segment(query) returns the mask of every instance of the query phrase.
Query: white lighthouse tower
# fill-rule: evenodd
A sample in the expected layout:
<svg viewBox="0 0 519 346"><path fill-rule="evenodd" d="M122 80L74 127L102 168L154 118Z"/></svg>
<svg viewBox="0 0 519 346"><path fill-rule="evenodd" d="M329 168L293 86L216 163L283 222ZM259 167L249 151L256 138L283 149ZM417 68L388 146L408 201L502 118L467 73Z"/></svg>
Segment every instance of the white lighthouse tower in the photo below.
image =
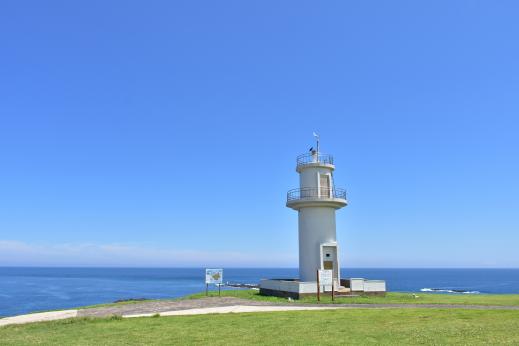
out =
<svg viewBox="0 0 519 346"><path fill-rule="evenodd" d="M296 171L300 174L300 188L288 191L286 206L298 211L299 245L299 281L306 282L316 280L316 270L323 269L333 270L333 277L340 283L339 251L336 236L336 210L347 205L345 190L335 187L333 176L334 167L333 156L319 152L319 139L317 135L317 149L312 148L310 153L301 155L297 157Z"/></svg>
<svg viewBox="0 0 519 346"><path fill-rule="evenodd" d="M341 294L386 295L386 284L384 280L367 280L363 278L340 279L339 248L336 237L336 210L345 207L347 203L345 190L336 187L334 182L333 173L335 169L333 156L320 153L319 136L314 133L317 140L317 148L311 148L309 153L297 156L296 170L299 174L300 179L299 188L288 190L286 206L298 211L299 261L299 279L261 279L260 284L260 294L299 299L303 296L313 295L321 291L317 276L317 270L332 270L335 285L323 286L324 292L333 294L332 290Z"/></svg>
<svg viewBox="0 0 519 346"><path fill-rule="evenodd" d="M296 162L296 170L299 174L300 179L299 188L288 190L286 206L298 211L299 245L299 279L263 279L260 283L260 294L299 298L305 295L315 294L317 290L316 280L317 270L327 269L332 271L336 283L335 288L345 288L340 285L339 249L336 237L336 210L347 205L346 194L345 190L335 187L333 172L335 168L332 155L320 153L319 136L314 134L317 139L317 147L311 149L309 153L298 156ZM331 291L332 285L324 287L324 291Z"/></svg>

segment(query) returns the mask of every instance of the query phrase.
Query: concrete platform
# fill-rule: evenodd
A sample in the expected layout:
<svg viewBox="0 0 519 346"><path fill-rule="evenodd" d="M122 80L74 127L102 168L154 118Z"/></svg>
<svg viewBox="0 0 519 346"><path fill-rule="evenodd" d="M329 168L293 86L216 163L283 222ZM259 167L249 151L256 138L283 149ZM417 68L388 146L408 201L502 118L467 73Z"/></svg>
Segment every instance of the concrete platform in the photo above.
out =
<svg viewBox="0 0 519 346"><path fill-rule="evenodd" d="M313 296L317 294L317 282L303 282L296 279L264 279L260 281L260 295L273 296L288 298L299 299L306 296ZM341 279L340 284L335 285L335 292L340 294L369 295L385 295L386 291L386 285L384 280L368 280L361 278L353 278L351 279ZM332 286L321 286L320 291L321 294L331 294Z"/></svg>
<svg viewBox="0 0 519 346"><path fill-rule="evenodd" d="M267 296L274 296L288 298L299 299L305 296L314 295L317 293L317 282L304 282L293 279L264 279L260 281L260 294ZM331 292L331 286L321 287L321 293Z"/></svg>

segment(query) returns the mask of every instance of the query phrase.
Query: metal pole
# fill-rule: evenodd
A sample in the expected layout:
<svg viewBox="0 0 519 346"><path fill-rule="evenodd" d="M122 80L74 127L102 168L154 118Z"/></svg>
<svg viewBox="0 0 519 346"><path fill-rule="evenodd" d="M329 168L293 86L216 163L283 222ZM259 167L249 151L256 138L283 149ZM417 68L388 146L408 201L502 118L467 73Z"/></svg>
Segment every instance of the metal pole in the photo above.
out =
<svg viewBox="0 0 519 346"><path fill-rule="evenodd" d="M206 283L206 296L208 296L208 283Z"/></svg>
<svg viewBox="0 0 519 346"><path fill-rule="evenodd" d="M219 290L219 297L221 297L221 284L218 284Z"/></svg>
<svg viewBox="0 0 519 346"><path fill-rule="evenodd" d="M319 162L319 152L320 154L319 145L319 136L317 136L317 162Z"/></svg>

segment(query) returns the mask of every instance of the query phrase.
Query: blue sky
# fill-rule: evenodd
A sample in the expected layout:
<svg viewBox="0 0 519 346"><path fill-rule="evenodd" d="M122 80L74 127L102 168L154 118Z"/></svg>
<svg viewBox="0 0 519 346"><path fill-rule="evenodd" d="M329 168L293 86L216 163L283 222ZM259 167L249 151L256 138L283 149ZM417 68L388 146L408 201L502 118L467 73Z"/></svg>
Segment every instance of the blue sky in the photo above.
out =
<svg viewBox="0 0 519 346"><path fill-rule="evenodd" d="M313 145L312 131L320 132L323 151L335 155L336 185L347 189L350 205L337 213L337 229L343 267L519 267L519 183L519 45L518 3L514 1L201 1L1 1L0 12L0 265L191 266L297 266L297 213L285 207L286 190L298 186L295 157Z"/></svg>

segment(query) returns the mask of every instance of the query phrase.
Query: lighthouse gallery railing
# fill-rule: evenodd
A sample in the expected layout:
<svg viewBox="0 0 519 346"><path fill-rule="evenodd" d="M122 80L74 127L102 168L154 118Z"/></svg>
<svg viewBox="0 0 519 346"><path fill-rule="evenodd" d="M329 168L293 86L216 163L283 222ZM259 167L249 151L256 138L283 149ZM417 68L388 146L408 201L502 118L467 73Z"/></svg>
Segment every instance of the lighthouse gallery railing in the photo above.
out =
<svg viewBox="0 0 519 346"><path fill-rule="evenodd" d="M341 188L332 188L334 189L326 188L298 188L287 191L287 202L296 200L313 199L324 199L337 198L346 200L346 190Z"/></svg>
<svg viewBox="0 0 519 346"><path fill-rule="evenodd" d="M304 165L315 163L329 164L333 165L333 157L332 155L319 153L320 154L314 153L307 153L305 154L299 155L296 160L297 161L297 165L298 167Z"/></svg>

